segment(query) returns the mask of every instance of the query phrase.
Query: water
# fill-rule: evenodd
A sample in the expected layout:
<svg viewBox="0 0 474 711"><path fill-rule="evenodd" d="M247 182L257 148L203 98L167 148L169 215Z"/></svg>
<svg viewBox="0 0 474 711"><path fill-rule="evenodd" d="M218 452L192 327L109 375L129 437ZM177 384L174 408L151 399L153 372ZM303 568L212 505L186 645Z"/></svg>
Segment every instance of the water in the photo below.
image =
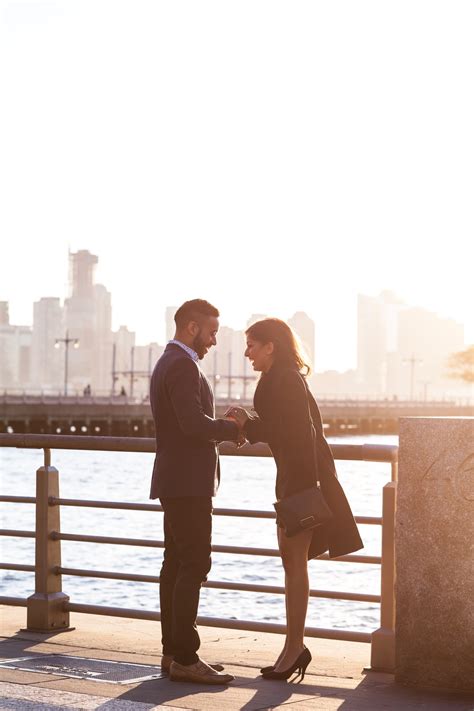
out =
<svg viewBox="0 0 474 711"><path fill-rule="evenodd" d="M54 450L51 462L60 472L60 494L62 498L147 502L154 455L145 453L121 453ZM275 466L272 458L226 457L221 457L221 485L214 507L271 510L274 497ZM61 531L69 533L136 538L163 539L162 513L61 507ZM62 546L62 567L153 575L159 575L163 549L63 541ZM63 590L73 602L153 610L159 609L158 584L77 577L64 575ZM284 623L284 596L202 588L200 615ZM382 516L382 486L390 480L390 465L385 463L337 461L338 474L355 515ZM372 593L380 593L380 566L313 560L309 565L311 587L317 589ZM310 598L307 619L308 626L371 631L379 626L379 604ZM214 553L210 580L231 581L282 586L284 582L280 558ZM240 546L276 548L276 527L273 520L265 520L214 516L213 543ZM1 448L0 453L1 493L5 495L35 496L35 470L43 464L42 451ZM0 507L0 526L9 529L34 530L34 505L3 503ZM34 539L2 537L0 541L2 562L34 565ZM0 585L3 595L26 597L34 592L34 573L1 570ZM381 526L360 525L360 530L365 546L363 554L380 555ZM329 439L333 442L395 444L398 438L391 436L365 436Z"/></svg>

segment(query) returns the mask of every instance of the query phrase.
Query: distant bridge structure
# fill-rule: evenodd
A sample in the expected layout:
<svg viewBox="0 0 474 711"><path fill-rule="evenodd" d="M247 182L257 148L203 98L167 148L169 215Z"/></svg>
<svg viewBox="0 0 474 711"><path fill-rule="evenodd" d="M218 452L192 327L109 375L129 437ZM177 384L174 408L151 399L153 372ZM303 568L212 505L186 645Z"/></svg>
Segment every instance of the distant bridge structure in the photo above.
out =
<svg viewBox="0 0 474 711"><path fill-rule="evenodd" d="M120 396L91 397L85 396L18 395L4 394L0 396L0 433L62 434L153 437L154 425L149 402ZM317 398L327 435L354 434L398 434L398 418L409 416L433 417L474 416L474 407L469 404L460 404L453 401L428 401L418 402L395 400L324 399ZM229 404L228 399L217 399L216 404L217 415L222 416ZM239 403L246 408L252 408L252 402L243 400Z"/></svg>

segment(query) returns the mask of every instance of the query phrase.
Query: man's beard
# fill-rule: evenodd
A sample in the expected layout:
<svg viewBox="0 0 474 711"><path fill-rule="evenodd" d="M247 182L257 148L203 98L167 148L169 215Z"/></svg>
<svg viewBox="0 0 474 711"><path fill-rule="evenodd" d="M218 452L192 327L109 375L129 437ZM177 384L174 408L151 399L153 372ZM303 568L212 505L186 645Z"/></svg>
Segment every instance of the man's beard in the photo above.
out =
<svg viewBox="0 0 474 711"><path fill-rule="evenodd" d="M199 359L203 358L206 352L206 347L201 337L201 331L199 331L194 338L192 347L194 351L198 354Z"/></svg>

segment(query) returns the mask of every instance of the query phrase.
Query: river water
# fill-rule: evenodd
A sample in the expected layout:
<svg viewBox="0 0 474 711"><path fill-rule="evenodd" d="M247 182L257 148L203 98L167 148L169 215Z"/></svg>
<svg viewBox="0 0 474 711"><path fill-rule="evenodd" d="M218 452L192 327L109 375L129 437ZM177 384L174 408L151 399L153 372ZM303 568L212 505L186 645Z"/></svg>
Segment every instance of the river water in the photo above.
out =
<svg viewBox="0 0 474 711"><path fill-rule="evenodd" d="M54 450L51 462L60 472L60 497L67 498L122 501L147 503L154 454L144 453L121 453ZM275 466L272 458L225 457L221 457L221 486L214 507L273 510ZM61 531L71 533L136 538L163 539L162 513L61 507ZM162 557L162 549L62 541L62 567L158 575ZM158 584L63 576L63 590L73 602L153 610L159 609ZM203 588L199 615L285 623L284 596ZM390 479L390 465L385 463L337 461L338 474L355 515L382 516L382 488ZM332 561L312 560L309 565L311 587L317 589L372 593L380 593L380 566ZM306 625L320 627L372 631L379 626L379 604L310 598ZM280 558L214 553L210 580L228 581L281 586L284 581ZM273 520L214 516L213 544L276 548L276 527ZM1 494L35 496L35 470L43 464L42 451L0 448ZM0 507L0 527L10 529L34 530L34 505L3 503ZM1 537L1 562L34 565L34 539ZM34 573L0 570L0 586L3 595L26 597L34 592ZM365 547L361 554L381 555L381 526L361 525L360 529ZM398 439L392 435L330 438L329 442L396 444Z"/></svg>

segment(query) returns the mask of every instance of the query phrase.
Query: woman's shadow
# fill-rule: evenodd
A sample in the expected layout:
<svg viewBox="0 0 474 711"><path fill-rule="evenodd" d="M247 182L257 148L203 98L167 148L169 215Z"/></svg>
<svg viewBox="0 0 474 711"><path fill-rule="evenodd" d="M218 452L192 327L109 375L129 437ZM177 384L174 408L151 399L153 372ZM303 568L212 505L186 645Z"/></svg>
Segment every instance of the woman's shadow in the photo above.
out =
<svg viewBox="0 0 474 711"><path fill-rule="evenodd" d="M257 672L255 677L241 676L236 675L235 681L227 686L218 686L172 682L165 677L161 679L147 681L106 702L98 707L97 711L112 710L117 700L124 701L140 702L144 704L150 704L150 709L154 706L174 701L179 703L180 699L189 703L190 697L203 696L201 706L195 699L193 708L224 708L219 702L218 698L208 699L209 695L227 694L231 695L236 708L247 711L278 706L288 702L293 695L308 697L314 696L314 687L309 683L295 684L283 682L267 682Z"/></svg>

